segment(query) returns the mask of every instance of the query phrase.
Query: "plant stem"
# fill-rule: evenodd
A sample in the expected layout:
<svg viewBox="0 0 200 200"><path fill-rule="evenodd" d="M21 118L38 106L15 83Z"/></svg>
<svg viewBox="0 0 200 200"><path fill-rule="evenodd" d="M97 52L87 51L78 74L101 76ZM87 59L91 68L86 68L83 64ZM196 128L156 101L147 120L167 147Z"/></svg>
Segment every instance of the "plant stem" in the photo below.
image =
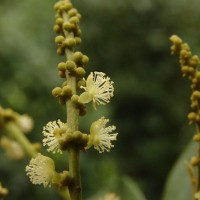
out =
<svg viewBox="0 0 200 200"><path fill-rule="evenodd" d="M7 124L6 122L5 128L6 130L12 138L18 142L23 149L26 154L31 157L35 157L37 155L37 151L35 150L33 146L29 141L24 134L17 125L13 122L8 122Z"/></svg>

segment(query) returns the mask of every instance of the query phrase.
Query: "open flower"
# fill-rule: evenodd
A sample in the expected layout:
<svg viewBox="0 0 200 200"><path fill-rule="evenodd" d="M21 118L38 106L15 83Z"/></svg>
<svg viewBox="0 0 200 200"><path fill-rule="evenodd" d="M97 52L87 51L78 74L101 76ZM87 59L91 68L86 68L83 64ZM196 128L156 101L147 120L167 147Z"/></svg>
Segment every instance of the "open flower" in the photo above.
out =
<svg viewBox="0 0 200 200"><path fill-rule="evenodd" d="M84 103L88 103L91 101L93 101L93 105L96 110L96 105L102 104L103 105L110 102L110 99L113 95L114 90L113 83L110 79L111 78L107 77L105 73L101 72L91 72L86 81L86 85L84 88L82 85L82 87L85 91L80 95L79 102Z"/></svg>
<svg viewBox="0 0 200 200"><path fill-rule="evenodd" d="M108 121L109 123L109 119L104 119L106 118L102 117L101 118L94 122L92 124L90 128L90 137L89 146L94 145L94 148L100 152L98 153L101 153L105 151L109 152L112 147L114 147L113 143L112 145L111 142L112 140L116 140L116 137L118 133L111 133L112 131L116 129L116 127L115 126L111 126L105 127L107 123Z"/></svg>
<svg viewBox="0 0 200 200"><path fill-rule="evenodd" d="M59 143L58 139L61 138L60 132L59 130L63 127L64 127L65 124L59 120L55 121L51 122L51 121L44 127L43 128L43 132L42 132L45 138L43 139L43 143L44 147L46 144L48 147L47 151L50 151L54 153L58 152L62 154L62 152L60 148L59 147Z"/></svg>
<svg viewBox="0 0 200 200"><path fill-rule="evenodd" d="M55 175L58 173L55 170L55 166L54 162L51 158L44 156L39 153L38 153L36 157L31 159L29 164L26 168L27 175L29 176L30 180L33 184L43 184L45 188L46 187L48 186L50 187Z"/></svg>

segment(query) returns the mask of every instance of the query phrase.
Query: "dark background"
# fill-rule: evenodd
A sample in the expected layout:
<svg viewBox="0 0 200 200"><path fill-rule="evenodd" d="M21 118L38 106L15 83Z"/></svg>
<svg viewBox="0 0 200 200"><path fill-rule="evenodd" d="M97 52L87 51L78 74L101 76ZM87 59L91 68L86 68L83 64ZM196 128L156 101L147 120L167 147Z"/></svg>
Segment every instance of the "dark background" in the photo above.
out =
<svg viewBox="0 0 200 200"><path fill-rule="evenodd" d="M90 123L102 116L109 118L111 123L117 125L118 139L110 153L99 154L97 151L91 150L81 155L81 168L84 199L106 188L113 188L118 180L125 174L135 181L144 193L148 200L157 200L161 199L163 188L169 172L179 155L191 138L193 133L193 127L188 127L187 114L190 110L189 105L190 88L187 80L182 79L178 62L178 58L170 55L170 47L169 36L176 33L191 44L194 53L200 53L200 36L199 32L200 16L199 8L200 1L196 0L187 1L183 0L174 1L152 0L89 0L77 1L73 0L74 3L82 15L81 27L83 32L81 45L78 49L90 57L90 61L87 70L88 75L91 71L103 71L114 81L115 95L108 106L100 106L96 112L91 109L85 117L81 118L81 130L88 130ZM54 15L53 4L57 1L25 0L13 0L9 1L1 0L0 5L0 103L3 108L11 108L20 113L26 113L33 117L35 124L33 131L28 137L34 142L42 140L42 127L49 121L60 119L64 121L66 117L65 110L51 94L51 90L63 82L57 75L57 63L65 59L57 56L54 41L55 34L52 30L54 23ZM0 176L0 181L10 189L10 195L5 199L51 199L60 198L55 191L31 184L25 175L24 167L29 162L28 158L22 161L12 161L6 158L1 149ZM58 171L67 168L67 155L54 155ZM43 153L50 156L44 148Z"/></svg>

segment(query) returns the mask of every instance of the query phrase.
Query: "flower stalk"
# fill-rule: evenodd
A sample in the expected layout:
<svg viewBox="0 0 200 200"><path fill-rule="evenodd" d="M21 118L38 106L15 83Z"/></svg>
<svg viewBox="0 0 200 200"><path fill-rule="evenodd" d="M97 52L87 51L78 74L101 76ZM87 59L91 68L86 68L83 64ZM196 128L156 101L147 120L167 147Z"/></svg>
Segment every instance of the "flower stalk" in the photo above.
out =
<svg viewBox="0 0 200 200"><path fill-rule="evenodd" d="M191 83L191 89L192 93L190 98L191 102L191 107L193 111L189 113L187 117L188 117L189 123L190 124L194 123L196 126L196 131L193 137L193 141L198 143L198 147L197 154L191 158L191 162L187 164L188 171L190 176L193 189L193 198L194 200L198 199L199 200L200 198L200 144L200 72L198 68L200 61L199 57L197 55L193 55L191 51L190 46L186 43L183 42L181 38L180 38L176 35L172 35L170 38L171 43L172 41L171 52L173 54L178 54L179 56L179 61L181 66L181 70L183 77L187 77ZM194 168L196 168L198 173L195 177Z"/></svg>

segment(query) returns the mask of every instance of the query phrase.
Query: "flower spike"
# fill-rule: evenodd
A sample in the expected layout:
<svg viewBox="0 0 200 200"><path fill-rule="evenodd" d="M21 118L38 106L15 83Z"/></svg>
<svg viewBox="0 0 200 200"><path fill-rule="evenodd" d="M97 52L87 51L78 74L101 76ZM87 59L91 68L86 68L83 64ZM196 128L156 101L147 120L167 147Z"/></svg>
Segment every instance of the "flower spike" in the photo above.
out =
<svg viewBox="0 0 200 200"><path fill-rule="evenodd" d="M116 129L116 127L115 126L111 126L105 127L107 123L108 121L109 123L109 119L104 119L106 118L102 117L101 118L94 122L92 124L90 128L90 139L88 147L89 146L94 145L94 148L100 152L98 153L101 153L105 151L109 152L112 147L114 147L113 143L112 145L111 142L112 140L116 140L117 134L119 133L112 133L112 134L110 133Z"/></svg>
<svg viewBox="0 0 200 200"><path fill-rule="evenodd" d="M65 125L64 123L59 120L55 121L51 122L51 121L44 127L43 128L43 134L45 138L43 140L43 146L47 145L48 147L47 151L50 151L54 153L58 153L57 152L62 154L62 152L60 148L59 147L59 143L58 139L62 137L61 136L59 130L60 129Z"/></svg>
<svg viewBox="0 0 200 200"><path fill-rule="evenodd" d="M54 161L51 158L41 155L39 152L36 157L31 159L29 164L26 168L27 175L29 176L30 180L33 184L43 184L45 188L46 187L48 186L50 187L52 182L55 175L56 174Z"/></svg>
<svg viewBox="0 0 200 200"><path fill-rule="evenodd" d="M86 81L86 85L84 88L82 85L81 89L82 87L85 91L80 95L79 102L84 103L88 103L91 101L93 101L93 106L96 110L96 105L101 105L99 104L105 105L105 104L110 102L110 99L113 95L114 89L113 85L113 81L111 81L109 77L107 77L105 73L101 72L91 72Z"/></svg>

